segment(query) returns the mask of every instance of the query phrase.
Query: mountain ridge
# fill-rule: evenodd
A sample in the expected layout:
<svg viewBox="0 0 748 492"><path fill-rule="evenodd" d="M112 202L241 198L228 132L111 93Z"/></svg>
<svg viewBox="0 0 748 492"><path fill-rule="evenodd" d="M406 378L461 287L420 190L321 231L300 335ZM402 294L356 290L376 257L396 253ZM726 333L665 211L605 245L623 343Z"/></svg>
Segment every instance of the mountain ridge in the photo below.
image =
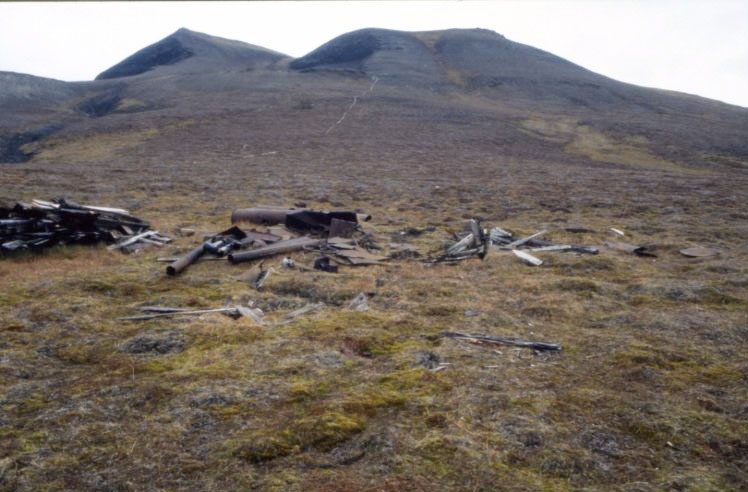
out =
<svg viewBox="0 0 748 492"><path fill-rule="evenodd" d="M92 82L63 82L4 72L0 98L6 111L0 119L0 154L33 159L53 136L75 135L132 126L150 127L154 118L174 122L223 115L223 124L232 125L232 114L254 113L268 119L266 125L273 128L278 118L289 121L285 128L295 126L298 119L316 123L340 97L349 98L350 91L368 95L376 85L376 97L369 95L366 104L376 104L384 119L404 124L398 111L412 106L411 126L386 143L409 146L402 135L423 132L416 140L427 140L429 128L446 115L455 115L456 122L473 115L471 136L489 151L494 142L518 142L521 134L556 146L557 160L571 152L593 161L601 158L596 152L578 150L580 146L603 145L700 167L729 165L748 166L748 145L743 137L748 131L748 109L696 96L627 84L596 73L546 51L512 41L497 33L483 29L454 29L414 32L369 28L346 33L295 59L267 48L199 33L182 28L105 70ZM286 106L307 111L286 113ZM33 86L34 102L28 98Z"/></svg>

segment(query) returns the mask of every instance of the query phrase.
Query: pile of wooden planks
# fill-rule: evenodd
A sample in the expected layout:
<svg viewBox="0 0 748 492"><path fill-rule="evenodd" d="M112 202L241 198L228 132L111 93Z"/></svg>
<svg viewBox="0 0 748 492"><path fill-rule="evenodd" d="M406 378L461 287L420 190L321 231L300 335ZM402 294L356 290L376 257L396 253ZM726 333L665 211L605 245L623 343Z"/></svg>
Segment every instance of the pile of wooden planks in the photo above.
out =
<svg viewBox="0 0 748 492"><path fill-rule="evenodd" d="M170 240L155 231L150 231L148 223L131 215L126 209L83 205L60 198L53 201L47 201L35 199L30 203L18 202L12 207L0 207L0 253L5 253L28 250L38 250L60 244L90 244L102 242L117 244L115 248L129 253L145 244L162 244Z"/></svg>

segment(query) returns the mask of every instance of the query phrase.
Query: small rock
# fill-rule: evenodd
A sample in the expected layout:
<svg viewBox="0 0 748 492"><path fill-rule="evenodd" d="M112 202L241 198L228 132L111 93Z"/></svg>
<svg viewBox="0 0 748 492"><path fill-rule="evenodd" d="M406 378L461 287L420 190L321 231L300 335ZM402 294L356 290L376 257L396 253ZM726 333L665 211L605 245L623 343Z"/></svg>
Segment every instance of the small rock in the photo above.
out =
<svg viewBox="0 0 748 492"><path fill-rule="evenodd" d="M421 352L416 355L416 364L427 368L428 369L433 369L440 365L441 360L439 356L432 352Z"/></svg>
<svg viewBox="0 0 748 492"><path fill-rule="evenodd" d="M369 308L367 300L367 294L363 293L358 294L349 305L348 308L360 312L367 311Z"/></svg>
<svg viewBox="0 0 748 492"><path fill-rule="evenodd" d="M187 345L187 341L180 332L173 330L160 333L139 335L122 344L120 350L127 353L138 354L153 352L158 354L177 353L183 351Z"/></svg>

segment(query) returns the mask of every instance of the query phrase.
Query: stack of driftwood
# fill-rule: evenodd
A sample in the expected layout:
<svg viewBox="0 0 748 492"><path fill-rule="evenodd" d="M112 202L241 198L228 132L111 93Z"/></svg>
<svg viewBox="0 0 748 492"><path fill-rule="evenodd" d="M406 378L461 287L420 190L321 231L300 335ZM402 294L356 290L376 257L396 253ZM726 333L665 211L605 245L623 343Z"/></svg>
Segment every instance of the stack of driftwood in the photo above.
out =
<svg viewBox="0 0 748 492"><path fill-rule="evenodd" d="M149 224L138 218L133 216L126 210L117 208L81 205L61 198L53 201L34 200L30 203L17 202L13 207L0 207L0 252L10 252L26 250L38 250L60 244L74 244L103 242L113 244L112 249L119 249L125 252L130 252L149 243L162 244L170 240L149 229Z"/></svg>

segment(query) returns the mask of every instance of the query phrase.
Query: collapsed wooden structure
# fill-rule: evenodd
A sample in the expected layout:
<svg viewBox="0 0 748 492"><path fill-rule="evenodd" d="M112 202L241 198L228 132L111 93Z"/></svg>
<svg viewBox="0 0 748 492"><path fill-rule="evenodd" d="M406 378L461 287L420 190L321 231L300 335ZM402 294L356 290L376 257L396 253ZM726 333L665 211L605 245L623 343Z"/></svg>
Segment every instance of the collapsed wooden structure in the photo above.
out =
<svg viewBox="0 0 748 492"><path fill-rule="evenodd" d="M165 244L171 240L151 230L148 223L132 215L126 209L83 205L61 198L51 201L33 199L31 203L18 202L12 207L0 207L0 253L8 253L27 250L39 250L61 244L91 244L101 242L111 244L113 249L119 249L125 252L131 252L146 244Z"/></svg>

